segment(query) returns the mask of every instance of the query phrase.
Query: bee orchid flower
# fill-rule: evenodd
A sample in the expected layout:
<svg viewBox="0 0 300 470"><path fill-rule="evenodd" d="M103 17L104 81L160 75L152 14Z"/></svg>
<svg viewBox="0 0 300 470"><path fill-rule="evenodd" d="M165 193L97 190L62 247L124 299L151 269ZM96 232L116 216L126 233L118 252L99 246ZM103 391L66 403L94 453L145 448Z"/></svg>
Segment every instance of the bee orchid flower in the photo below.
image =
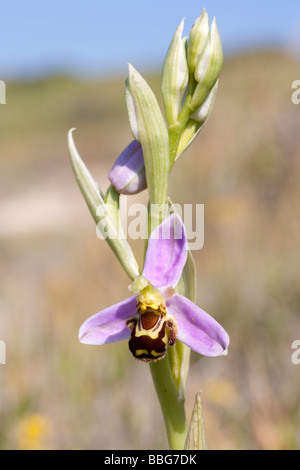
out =
<svg viewBox="0 0 300 470"><path fill-rule="evenodd" d="M183 223L177 214L172 213L157 227L153 230L149 237L143 272L133 281L131 288L133 295L128 298L97 313L85 321L79 331L79 338L82 343L96 345L102 345L123 340L129 340L129 349L137 359L147 362L156 361L164 357L168 346L173 346L177 339L198 353L207 356L217 356L226 354L229 341L228 335L221 325L207 313L185 297L175 292L175 288L180 278L187 259L188 245Z"/></svg>

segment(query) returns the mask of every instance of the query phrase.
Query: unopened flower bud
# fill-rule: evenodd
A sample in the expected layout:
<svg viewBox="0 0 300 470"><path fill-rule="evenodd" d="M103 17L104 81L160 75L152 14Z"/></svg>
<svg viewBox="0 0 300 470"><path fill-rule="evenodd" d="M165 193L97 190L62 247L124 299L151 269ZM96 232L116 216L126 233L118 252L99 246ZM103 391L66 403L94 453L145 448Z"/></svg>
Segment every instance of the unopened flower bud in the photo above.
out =
<svg viewBox="0 0 300 470"><path fill-rule="evenodd" d="M192 114L191 118L198 122L202 124L206 121L212 109L215 99L218 87L219 80L218 79L203 104Z"/></svg>
<svg viewBox="0 0 300 470"><path fill-rule="evenodd" d="M222 45L215 19L214 19L212 23L210 35L201 53L196 66L195 73L195 78L198 83L194 92L191 103L191 107L196 111L204 103L219 77L223 61L223 56Z"/></svg>
<svg viewBox="0 0 300 470"><path fill-rule="evenodd" d="M180 102L184 91L188 82L188 71L186 53L187 37L181 38L184 25L184 20L182 20L173 37L166 56L163 67L161 85L166 119L169 125L174 124L177 120L180 110Z"/></svg>
<svg viewBox="0 0 300 470"><path fill-rule="evenodd" d="M146 177L145 170L142 147L140 143L134 140L124 150L117 159L108 175L110 181L118 192L122 194L135 194L145 189L146 187Z"/></svg>
<svg viewBox="0 0 300 470"><path fill-rule="evenodd" d="M190 73L194 73L199 57L209 36L209 19L207 13L205 9L203 9L202 14L198 17L193 26L190 32L189 40L187 50L187 54L188 66Z"/></svg>

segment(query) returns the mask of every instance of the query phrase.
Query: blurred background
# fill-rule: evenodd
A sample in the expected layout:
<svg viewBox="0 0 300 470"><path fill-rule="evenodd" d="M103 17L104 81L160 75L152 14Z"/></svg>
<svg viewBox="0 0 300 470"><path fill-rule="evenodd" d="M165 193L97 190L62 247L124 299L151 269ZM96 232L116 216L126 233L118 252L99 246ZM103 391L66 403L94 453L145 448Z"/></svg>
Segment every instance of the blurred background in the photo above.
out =
<svg viewBox="0 0 300 470"><path fill-rule="evenodd" d="M193 354L186 394L186 410L189 417L196 392L200 390L209 449L298 449L300 445L300 366L292 363L292 341L299 339L300 278L299 209L300 185L300 106L292 103L292 82L300 79L300 5L298 1L272 2L221 0L179 2L175 0L145 2L59 1L12 1L1 4L0 57L0 79L6 82L6 105L0 105L0 337L6 347L6 364L0 364L0 449L165 449L167 445L163 422L148 366L139 363L130 355L126 341L101 347L81 345L77 340L78 328L87 317L127 296L129 281L106 243L97 238L94 223L73 177L67 150L67 132L72 126L77 128L74 137L80 154L104 192L108 186L107 174L118 155L131 140L124 98L124 85L128 61L143 74L161 102L159 76L166 51L179 22L185 17L185 36L205 6L211 20L216 17L224 48L225 59L214 109L207 125L172 170L169 194L174 202L205 204L205 241L203 249L193 252L197 268L197 303L217 319L231 335L229 356L211 359ZM133 247L140 262L143 247L136 242Z"/></svg>

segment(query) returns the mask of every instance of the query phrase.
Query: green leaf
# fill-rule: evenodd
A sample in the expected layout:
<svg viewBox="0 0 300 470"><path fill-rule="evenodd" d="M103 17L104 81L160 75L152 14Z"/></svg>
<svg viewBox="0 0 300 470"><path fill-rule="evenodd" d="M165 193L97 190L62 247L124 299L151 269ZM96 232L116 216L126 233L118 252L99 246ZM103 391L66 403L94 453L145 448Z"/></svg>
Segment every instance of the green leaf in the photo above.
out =
<svg viewBox="0 0 300 470"><path fill-rule="evenodd" d="M68 142L70 158L74 174L79 187L86 202L93 218L97 225L97 228L104 237L111 248L119 260L125 271L132 280L136 278L139 274L138 266L135 258L130 246L125 238L120 222L118 211L119 211L118 198L111 188L106 198L108 204L106 204L98 184L96 183L80 156L75 145L72 134L73 128L68 133Z"/></svg>
<svg viewBox="0 0 300 470"><path fill-rule="evenodd" d="M207 450L206 434L204 424L200 392L197 392L196 396L189 429L185 445L184 450Z"/></svg>
<svg viewBox="0 0 300 470"><path fill-rule="evenodd" d="M133 127L137 127L139 140L142 146L144 159L149 199L151 205L157 205L157 220L150 226L153 230L167 214L159 214L161 206L167 206L167 201L169 170L168 134L163 117L155 96L152 90L142 76L129 64L129 76L127 82L127 93L131 94L130 102L131 106L130 111L132 120L134 115L136 121ZM154 219L156 214L151 214Z"/></svg>

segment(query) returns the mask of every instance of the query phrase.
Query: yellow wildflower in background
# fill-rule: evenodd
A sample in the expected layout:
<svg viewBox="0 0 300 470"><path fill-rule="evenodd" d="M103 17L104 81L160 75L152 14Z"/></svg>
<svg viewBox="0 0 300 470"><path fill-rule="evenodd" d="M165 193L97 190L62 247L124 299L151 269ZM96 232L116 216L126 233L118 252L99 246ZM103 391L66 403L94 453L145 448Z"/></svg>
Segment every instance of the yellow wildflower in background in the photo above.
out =
<svg viewBox="0 0 300 470"><path fill-rule="evenodd" d="M43 450L49 448L49 444L52 434L52 424L49 419L41 414L36 413L28 415L21 419L17 426L17 430L16 434L17 440L17 445L20 450Z"/></svg>

